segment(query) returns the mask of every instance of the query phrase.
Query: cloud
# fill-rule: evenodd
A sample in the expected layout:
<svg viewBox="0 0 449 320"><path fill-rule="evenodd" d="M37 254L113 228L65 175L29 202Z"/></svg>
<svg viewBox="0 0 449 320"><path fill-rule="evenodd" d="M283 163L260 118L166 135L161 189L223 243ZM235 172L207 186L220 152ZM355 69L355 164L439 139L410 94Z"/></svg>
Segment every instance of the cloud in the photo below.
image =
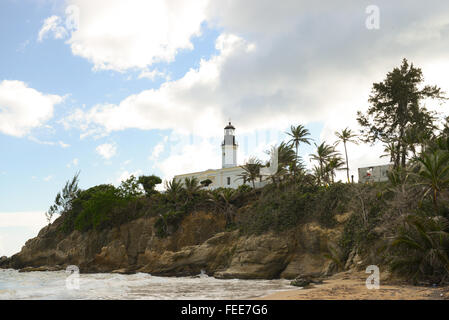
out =
<svg viewBox="0 0 449 320"><path fill-rule="evenodd" d="M62 148L66 148L70 147L70 145L65 143L62 141L58 141L58 145L62 147Z"/></svg>
<svg viewBox="0 0 449 320"><path fill-rule="evenodd" d="M381 157L384 153L384 146L378 142L374 145L361 143L359 144L347 143L348 159L349 160L350 176L354 175L354 181L358 182L358 168L371 166L388 164L390 159L387 157ZM338 140L335 135L335 131L340 131L345 128L343 123L355 133L357 133L360 127L356 121L355 117L350 118L344 111L340 114L336 113L333 113L333 119L326 122L320 136L320 141L326 141L327 144L332 144ZM336 180L347 181L346 170L342 170L336 172ZM336 148L343 158L345 159L344 145L341 142ZM316 162L312 162L311 165L317 164Z"/></svg>
<svg viewBox="0 0 449 320"><path fill-rule="evenodd" d="M58 145L63 148L67 148L71 146L70 145L65 143L62 141L55 142L51 141L43 141L33 136L29 136L28 139L39 144L46 145L48 145L53 146Z"/></svg>
<svg viewBox="0 0 449 320"><path fill-rule="evenodd" d="M221 154L218 143L209 139L197 137L192 142L187 136L180 134L172 134L169 140L171 146L170 153L167 157L156 162L155 167L161 171L163 180L168 180L172 179L174 175L192 172L203 171L207 169L215 169L221 167Z"/></svg>
<svg viewBox="0 0 449 320"><path fill-rule="evenodd" d="M217 40L216 46L221 50L221 55L214 57L210 60L201 60L199 70L191 70L180 80L166 82L157 90L147 90L135 95L129 96L117 105L109 104L97 105L87 111L78 108L68 117L64 121L73 125L77 126L87 134L98 134L131 128L137 128L145 130L152 129L174 129L186 133L194 133L198 135L210 137L216 134L217 128L221 128L227 117L222 113L223 103L227 105L233 105L233 101L226 102L226 92L221 92L216 90L220 83L220 69L227 58L235 52L248 51L252 47L240 38L234 35L222 35Z"/></svg>
<svg viewBox="0 0 449 320"><path fill-rule="evenodd" d="M40 229L44 227L47 223L45 216L43 211L33 211L31 212L0 212L0 256L4 255L9 256L20 251L21 248L25 243L29 239L36 236Z"/></svg>
<svg viewBox="0 0 449 320"><path fill-rule="evenodd" d="M34 228L37 230L43 226L45 226L46 219L43 211L28 211L26 212L0 212L0 228L13 227L18 227L16 226Z"/></svg>
<svg viewBox="0 0 449 320"><path fill-rule="evenodd" d="M162 72L156 69L149 71L151 70L145 69L147 70L144 70L139 74L138 79L142 79L145 78L153 81L157 78L164 78L165 80L169 80L169 76Z"/></svg>
<svg viewBox="0 0 449 320"><path fill-rule="evenodd" d="M150 156L149 157L150 160L157 160L162 152L163 152L165 147L164 148L164 143L160 142L154 147L152 152Z"/></svg>
<svg viewBox="0 0 449 320"><path fill-rule="evenodd" d="M146 90L128 97L117 104L101 104L93 106L90 110L76 110L67 120L82 129L84 134L106 134L110 132L134 128L145 130L156 129L173 129L180 132L208 137L212 137L228 118L232 118L241 132L248 132L258 129L280 128L292 123L292 118L303 123L332 120L334 111L339 107L350 117L354 118L357 110L366 108L372 82L380 80L393 67L400 64L404 51L419 65L425 65L429 57L443 56L446 48L434 43L435 33L449 41L449 33L445 36L443 20L437 15L432 15L416 3L405 9L408 15L418 19L413 22L401 19L397 21L391 16L393 12L399 12L404 8L384 3L381 7L384 19L382 29L374 32L365 28L364 21L366 17L364 5L349 1L343 6L310 5L300 1L287 1L285 9L272 2L243 2L230 1L211 4L208 10L208 19L224 30L216 40L217 55L201 61L198 69L191 69L180 79L163 83L159 89ZM432 20L431 36L421 36L416 43L411 44L400 41L400 35L420 26ZM269 13L270 18L263 22L257 20Z"/></svg>
<svg viewBox="0 0 449 320"><path fill-rule="evenodd" d="M105 144L104 144L97 146L96 151L97 153L105 159L107 160L111 158L116 155L117 149L116 145L115 144L107 143Z"/></svg>
<svg viewBox="0 0 449 320"><path fill-rule="evenodd" d="M120 172L117 179L116 178L116 183L119 184L123 181L125 181L131 177L131 176L138 177L143 174L142 170L138 170L131 172L125 170L121 172Z"/></svg>
<svg viewBox="0 0 449 320"><path fill-rule="evenodd" d="M222 167L221 148L222 137L207 138L199 136L186 135L174 132L169 136L164 137L167 156L158 158L155 162L153 168L158 169L163 180L171 180L175 175L194 172L203 171L209 169L218 169ZM243 165L251 157L256 156L264 162L269 160L269 156L266 152L274 145L279 144L281 137L276 129L269 131L262 131L249 134L241 134L237 131L236 142L238 143L237 160L237 165ZM160 185L158 190L162 189L164 185Z"/></svg>
<svg viewBox="0 0 449 320"><path fill-rule="evenodd" d="M27 86L24 82L12 80L3 80L0 84L0 132L9 135L20 137L27 135L32 129L43 126L48 120L52 118L55 105L63 102L63 97L56 95L51 95L45 94Z"/></svg>
<svg viewBox="0 0 449 320"><path fill-rule="evenodd" d="M53 16L46 18L38 34L38 41L41 42L47 35L48 34L53 34L54 39L61 39L67 36L68 34L66 29L61 25L62 21L60 17L53 15Z"/></svg>
<svg viewBox="0 0 449 320"><path fill-rule="evenodd" d="M25 50L29 45L30 43L30 39L29 41L28 39L23 42L19 44L19 46L16 50L16 52L24 52Z"/></svg>
<svg viewBox="0 0 449 320"><path fill-rule="evenodd" d="M72 31L67 42L70 46L73 54L87 59L94 65L95 70L110 70L123 71L131 69L144 69L156 62L172 62L179 51L185 49L190 50L194 48L190 38L200 35L201 24L205 19L205 10L208 0L198 0L190 2L179 0L156 0L152 1L142 0L134 0L131 5L120 0L98 0L94 1L82 0L71 0L67 3L77 9L79 16L77 29ZM47 19L49 20L41 31L44 35L48 32L57 29L62 38L63 32L58 29L58 19L53 16Z"/></svg>
<svg viewBox="0 0 449 320"><path fill-rule="evenodd" d="M206 138L217 136L217 131L230 117L241 134L254 131L284 128L291 124L321 122L326 124L321 138L334 141L333 132L348 126L357 130L355 121L356 111L366 109L372 84L382 80L405 56L422 68L425 76L428 70L439 70L449 50L449 3L438 1L428 3L409 1L406 6L398 2L380 0L377 4L380 8L381 22L379 30L368 30L365 25L367 1L344 1L323 4L309 1L287 0L280 6L277 2L266 0L254 0L242 1L231 0L210 2L201 14L191 17L193 26L204 20L221 33L216 42L217 55L201 60L198 69L190 69L181 79L165 81L158 89L145 90L127 97L117 104L106 103L93 106L89 110L77 109L65 121L82 130L82 135L106 135L111 132L134 128L145 130L159 129ZM135 57L128 56L126 61L117 58L114 50L110 58L102 58L93 51L82 55L93 61L97 68L111 68L119 70L130 68L147 68L149 59L140 59L140 53ZM112 42L127 43L118 31L116 35L111 32L104 42L108 48ZM172 154L161 166L161 170L168 174L168 163L176 168L177 154ZM440 76L436 83L445 89L449 87L448 79ZM360 163L377 161L379 155L368 151L371 159L360 159ZM111 2L111 13L121 7ZM180 146L188 153L196 149ZM141 37L139 32L130 41ZM99 21L107 21L107 14L104 19L100 17ZM165 22L159 22L163 31ZM128 49L136 49L132 43ZM97 35L106 36L102 31ZM358 163L354 157L354 167Z"/></svg>
<svg viewBox="0 0 449 320"><path fill-rule="evenodd" d="M72 166L74 167L78 166L79 162L79 159L77 158L75 158L65 166L67 166L67 168L71 168Z"/></svg>
<svg viewBox="0 0 449 320"><path fill-rule="evenodd" d="M44 176L43 181L47 182L53 179L53 175L50 175L45 177Z"/></svg>

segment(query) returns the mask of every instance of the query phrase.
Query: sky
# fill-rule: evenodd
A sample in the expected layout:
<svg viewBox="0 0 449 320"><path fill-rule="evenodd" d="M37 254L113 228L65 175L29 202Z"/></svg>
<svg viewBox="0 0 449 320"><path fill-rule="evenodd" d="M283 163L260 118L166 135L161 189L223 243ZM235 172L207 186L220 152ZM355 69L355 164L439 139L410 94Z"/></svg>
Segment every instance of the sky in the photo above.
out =
<svg viewBox="0 0 449 320"><path fill-rule="evenodd" d="M442 0L417 1L355 0L329 1L274 0L195 0L129 0L0 0L0 256L14 254L46 224L44 213L52 203L56 194L73 175L80 170L80 187L84 189L103 183L117 184L131 175L155 174L166 180L178 174L221 167L220 145L224 127L230 119L236 128L239 165L251 156L268 159L265 151L287 138L285 133L291 125L305 124L316 143L335 141L334 131L349 127L357 131L356 112L366 110L372 83L380 81L405 58L422 68L426 83L439 85L444 91L449 92L449 40L449 2ZM382 146L348 145L351 174L357 179L357 168L387 163L389 158L381 158ZM300 146L300 153L308 167L313 165L309 158L314 146ZM428 107L444 114L446 107L430 103Z"/></svg>

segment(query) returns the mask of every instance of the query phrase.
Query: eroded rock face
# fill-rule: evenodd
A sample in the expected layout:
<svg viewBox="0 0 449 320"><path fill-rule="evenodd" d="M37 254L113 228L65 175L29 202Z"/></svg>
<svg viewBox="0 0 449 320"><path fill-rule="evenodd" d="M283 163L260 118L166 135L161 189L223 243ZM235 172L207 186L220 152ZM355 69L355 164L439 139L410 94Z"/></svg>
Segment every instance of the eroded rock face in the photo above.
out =
<svg viewBox="0 0 449 320"><path fill-rule="evenodd" d="M272 234L244 237L239 238L234 245L234 249L229 266L225 271L215 273L215 276L220 278L267 279L277 278L287 265L287 259L289 252L288 244L289 244L289 237L281 238Z"/></svg>
<svg viewBox="0 0 449 320"><path fill-rule="evenodd" d="M1 258L0 256L0 269L2 266L6 266L8 263L8 258L6 256L2 256Z"/></svg>
<svg viewBox="0 0 449 320"><path fill-rule="evenodd" d="M267 234L247 236L240 235L238 231L223 232L225 224L223 217L208 213L196 213L186 218L177 231L172 236L162 239L155 236L154 223L156 218L141 218L116 228L100 231L91 231L83 233L75 231L65 236L58 231L61 221L57 220L50 227L42 229L37 237L29 240L19 253L8 259L0 258L0 266L21 269L25 271L64 268L68 265L77 265L81 272L113 272L117 273L146 272L154 275L173 276L189 276L199 274L203 269L207 274L220 278L265 279L282 278L293 279L299 275L312 275L323 274L329 267L329 262L323 255L329 239L335 239L339 230L324 229L313 223L304 225L297 229L281 234Z"/></svg>

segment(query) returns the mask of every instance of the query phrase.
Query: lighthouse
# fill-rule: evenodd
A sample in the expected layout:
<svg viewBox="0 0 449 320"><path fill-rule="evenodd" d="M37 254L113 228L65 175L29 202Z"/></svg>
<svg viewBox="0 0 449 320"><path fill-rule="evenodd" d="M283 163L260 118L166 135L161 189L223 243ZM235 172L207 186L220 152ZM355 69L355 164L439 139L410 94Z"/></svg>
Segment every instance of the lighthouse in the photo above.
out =
<svg viewBox="0 0 449 320"><path fill-rule="evenodd" d="M230 122L224 129L224 139L222 145L222 168L229 168L237 166L237 150L238 146L235 140L235 128Z"/></svg>
<svg viewBox="0 0 449 320"><path fill-rule="evenodd" d="M185 183L185 179L189 178L190 179L194 178L205 188L209 190L220 188L231 188L235 189L248 182L241 178L245 170L237 164L237 153L238 145L235 136L235 127L229 122L224 129L224 138L221 144L222 160L222 168L218 169L209 169L204 171L194 172L176 175L174 179L179 182ZM256 188L264 186L270 179L263 179L261 176L255 183Z"/></svg>

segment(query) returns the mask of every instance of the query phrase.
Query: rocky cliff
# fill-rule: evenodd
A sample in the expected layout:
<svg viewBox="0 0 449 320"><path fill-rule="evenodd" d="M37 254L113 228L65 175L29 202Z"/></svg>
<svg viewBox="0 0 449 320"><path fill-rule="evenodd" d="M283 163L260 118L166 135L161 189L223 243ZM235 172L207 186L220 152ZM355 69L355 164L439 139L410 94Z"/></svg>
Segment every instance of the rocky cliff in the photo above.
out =
<svg viewBox="0 0 449 320"><path fill-rule="evenodd" d="M199 274L203 269L207 274L220 278L269 279L281 277L289 279L306 274L323 274L332 272L332 263L323 256L326 251L328 241L336 239L341 232L341 225L333 229L325 229L313 222L281 234L241 235L238 231L224 232L225 221L221 216L203 212L198 212L185 218L178 230L167 238L157 238L154 226L155 218L141 218L115 228L99 231L91 231L83 233L76 231L64 236L60 231L61 219L56 220L52 225L41 230L37 237L27 241L21 252L8 259L0 259L0 267L20 269L25 271L62 269L69 265L77 265L81 272L118 272L122 273L145 272L155 275L172 276L183 276Z"/></svg>

